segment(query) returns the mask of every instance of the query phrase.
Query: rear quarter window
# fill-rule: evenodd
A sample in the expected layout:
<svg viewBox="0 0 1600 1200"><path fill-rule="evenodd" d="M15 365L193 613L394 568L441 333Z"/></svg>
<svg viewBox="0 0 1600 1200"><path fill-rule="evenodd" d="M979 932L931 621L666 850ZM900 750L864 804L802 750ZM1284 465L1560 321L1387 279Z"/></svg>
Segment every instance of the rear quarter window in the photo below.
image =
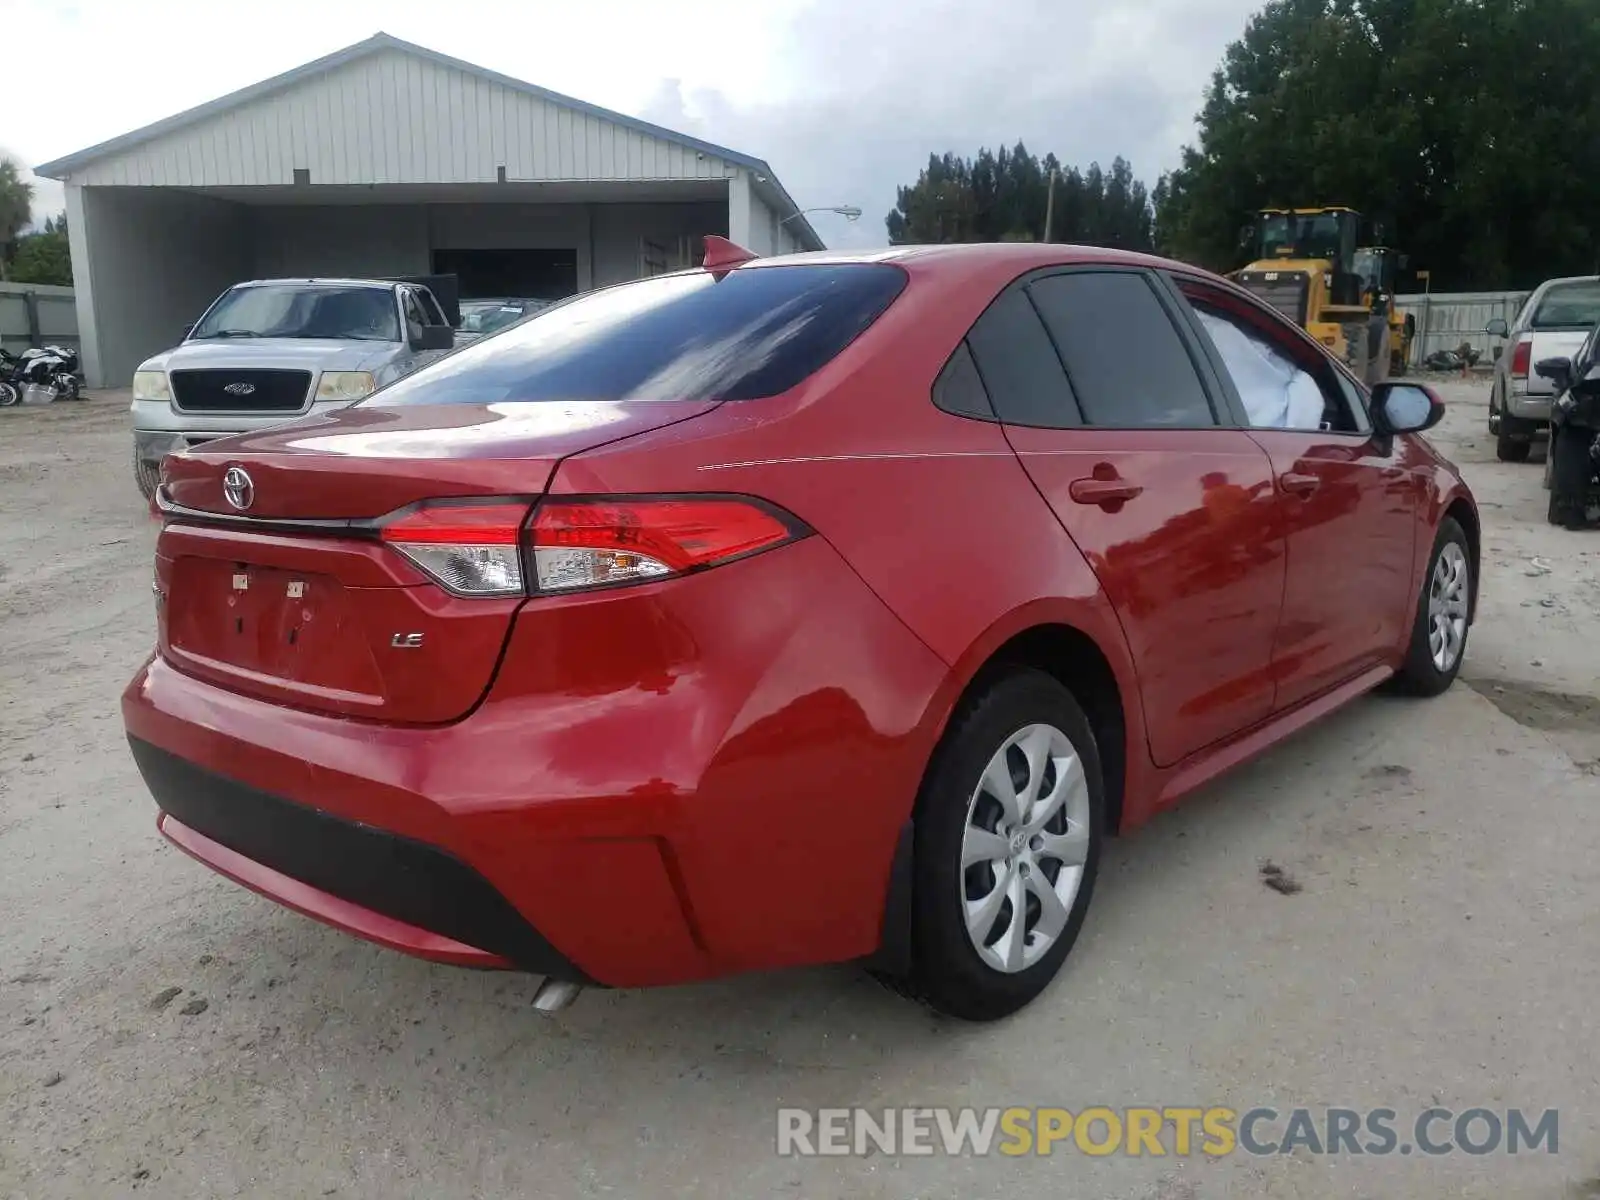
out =
<svg viewBox="0 0 1600 1200"><path fill-rule="evenodd" d="M906 286L906 276L899 268L884 264L832 264L742 268L721 276L699 272L653 277L577 297L433 363L372 396L366 403L375 407L421 404L483 404L544 401L747 400L773 396L794 387L828 363L881 315Z"/></svg>

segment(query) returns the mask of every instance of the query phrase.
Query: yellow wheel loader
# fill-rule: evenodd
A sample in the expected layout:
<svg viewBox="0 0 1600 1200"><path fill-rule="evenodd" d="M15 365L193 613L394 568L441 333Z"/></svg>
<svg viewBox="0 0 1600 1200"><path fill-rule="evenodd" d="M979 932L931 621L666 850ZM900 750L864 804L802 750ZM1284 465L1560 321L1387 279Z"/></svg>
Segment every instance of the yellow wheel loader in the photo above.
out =
<svg viewBox="0 0 1600 1200"><path fill-rule="evenodd" d="M1362 222L1360 213L1344 206L1261 210L1256 230L1256 259L1231 275L1234 281L1300 325L1369 384L1390 376L1394 355L1392 325L1387 312L1374 310L1376 294L1368 289L1355 261ZM1392 312L1392 284L1385 301Z"/></svg>

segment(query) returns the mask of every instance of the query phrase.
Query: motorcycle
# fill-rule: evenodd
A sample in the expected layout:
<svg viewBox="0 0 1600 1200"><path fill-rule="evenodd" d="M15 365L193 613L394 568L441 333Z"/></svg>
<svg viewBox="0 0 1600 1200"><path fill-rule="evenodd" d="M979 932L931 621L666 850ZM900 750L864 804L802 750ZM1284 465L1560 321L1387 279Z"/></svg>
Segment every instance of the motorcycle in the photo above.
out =
<svg viewBox="0 0 1600 1200"><path fill-rule="evenodd" d="M1546 519L1552 524L1576 531L1600 519L1600 328L1596 330L1575 358L1544 359L1534 366L1537 373L1554 384L1558 394L1552 404L1550 440L1546 463L1546 482L1550 492Z"/></svg>
<svg viewBox="0 0 1600 1200"><path fill-rule="evenodd" d="M1452 372L1475 367L1481 359L1481 350L1464 343L1455 350L1438 350L1427 356L1423 365L1428 370L1443 372Z"/></svg>
<svg viewBox="0 0 1600 1200"><path fill-rule="evenodd" d="M0 348L0 407L13 406L25 402L31 404L51 403L57 400L81 400L82 396L78 353L74 350L56 344L27 349L17 356Z"/></svg>

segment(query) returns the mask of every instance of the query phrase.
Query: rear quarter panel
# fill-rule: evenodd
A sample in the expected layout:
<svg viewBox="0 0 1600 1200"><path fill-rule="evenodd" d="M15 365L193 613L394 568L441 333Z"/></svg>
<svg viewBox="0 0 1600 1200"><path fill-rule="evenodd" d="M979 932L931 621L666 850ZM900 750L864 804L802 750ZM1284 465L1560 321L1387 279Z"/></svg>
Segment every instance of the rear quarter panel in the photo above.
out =
<svg viewBox="0 0 1600 1200"><path fill-rule="evenodd" d="M1039 624L1069 624L1094 640L1110 663L1126 701L1139 693L1122 632L1092 570L1033 486L997 424L950 415L932 405L931 388L946 359L987 304L1021 269L942 264L937 279L922 279L912 262L908 289L874 326L824 370L783 397L725 404L711 416L580 454L560 466L550 492L730 492L759 496L787 508L828 541L887 607L949 668L941 687L925 698L921 734L930 753L962 689L1009 638ZM1130 761L1129 781L1147 771L1142 714L1128 704L1128 746L1138 748L1138 774ZM919 779L912 779L895 801L909 815Z"/></svg>

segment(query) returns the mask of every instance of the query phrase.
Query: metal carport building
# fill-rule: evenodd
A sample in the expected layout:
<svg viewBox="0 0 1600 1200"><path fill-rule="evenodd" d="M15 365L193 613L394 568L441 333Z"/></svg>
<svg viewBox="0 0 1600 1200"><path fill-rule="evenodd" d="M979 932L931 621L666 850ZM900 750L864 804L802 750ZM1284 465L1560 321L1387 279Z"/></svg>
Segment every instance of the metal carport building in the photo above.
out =
<svg viewBox="0 0 1600 1200"><path fill-rule="evenodd" d="M84 366L91 386L122 386L143 359L173 343L223 289L240 280L278 276L458 274L462 296L532 295L546 299L696 263L702 236L719 233L763 255L824 246L765 162L513 79L380 33L332 55L137 131L35 168L37 174L64 182Z"/></svg>

